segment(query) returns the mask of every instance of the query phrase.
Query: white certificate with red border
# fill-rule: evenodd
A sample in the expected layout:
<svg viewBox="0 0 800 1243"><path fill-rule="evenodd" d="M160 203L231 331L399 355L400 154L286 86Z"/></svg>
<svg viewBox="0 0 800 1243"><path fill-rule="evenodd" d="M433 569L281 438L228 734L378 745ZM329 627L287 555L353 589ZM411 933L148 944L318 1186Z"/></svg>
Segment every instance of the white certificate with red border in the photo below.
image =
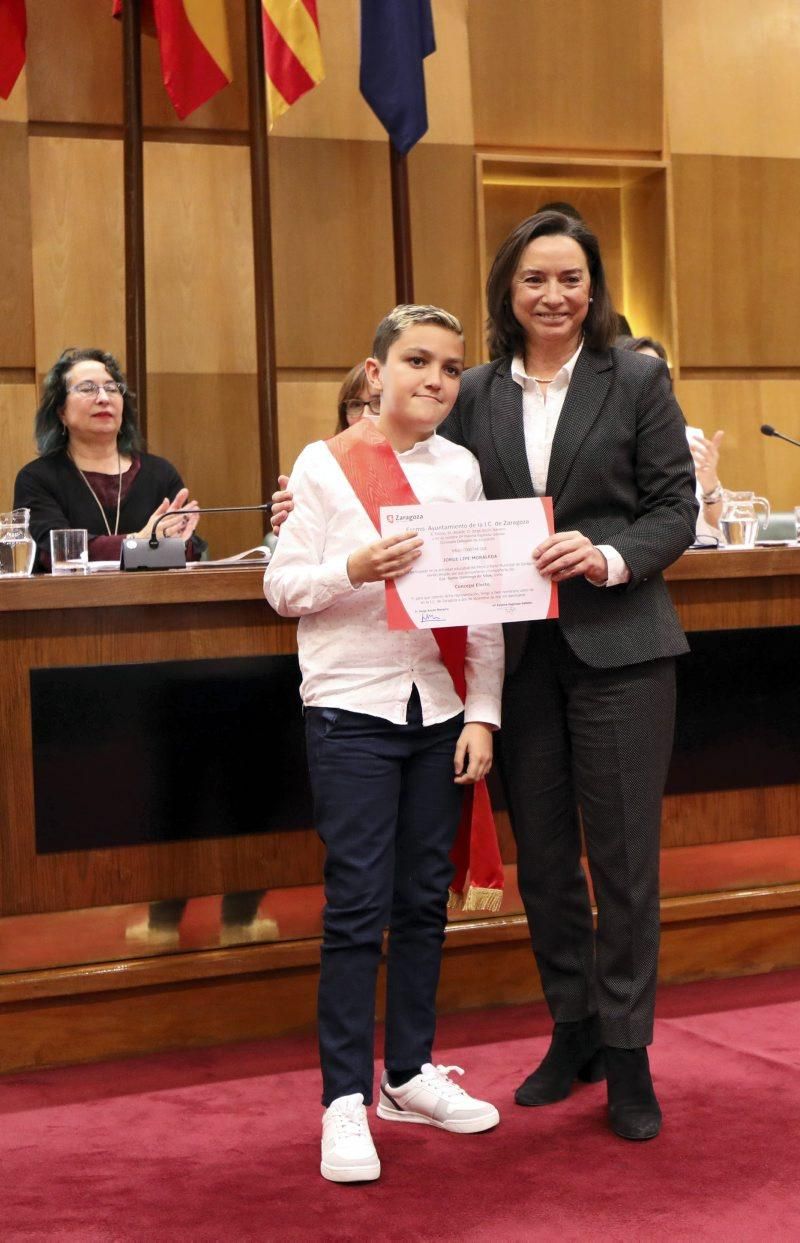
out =
<svg viewBox="0 0 800 1243"><path fill-rule="evenodd" d="M556 585L538 573L532 559L533 550L553 532L552 503L550 498L522 499L380 507L382 537L413 530L424 539L421 554L408 573L387 583L387 616L390 629L434 628L551 618L559 615Z"/></svg>

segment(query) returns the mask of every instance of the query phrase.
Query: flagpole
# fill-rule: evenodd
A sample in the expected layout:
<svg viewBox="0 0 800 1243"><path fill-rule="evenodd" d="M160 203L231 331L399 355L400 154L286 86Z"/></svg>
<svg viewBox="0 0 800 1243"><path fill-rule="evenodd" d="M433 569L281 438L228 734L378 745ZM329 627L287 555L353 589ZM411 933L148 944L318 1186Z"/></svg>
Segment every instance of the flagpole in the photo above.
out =
<svg viewBox="0 0 800 1243"><path fill-rule="evenodd" d="M407 160L407 156L399 153L390 139L389 143L395 274L396 303L413 303L413 271Z"/></svg>
<svg viewBox="0 0 800 1243"><path fill-rule="evenodd" d="M124 79L123 86L124 219L125 237L125 297L126 373L131 388L136 395L139 424L144 437L147 431L147 395L143 164L142 102L141 79L141 17L140 0L126 0L122 10Z"/></svg>
<svg viewBox="0 0 800 1243"><path fill-rule="evenodd" d="M273 280L265 70L262 34L262 0L246 0L248 90L255 294L257 389L262 499L268 500L276 484L278 465L277 389L274 326L274 295Z"/></svg>

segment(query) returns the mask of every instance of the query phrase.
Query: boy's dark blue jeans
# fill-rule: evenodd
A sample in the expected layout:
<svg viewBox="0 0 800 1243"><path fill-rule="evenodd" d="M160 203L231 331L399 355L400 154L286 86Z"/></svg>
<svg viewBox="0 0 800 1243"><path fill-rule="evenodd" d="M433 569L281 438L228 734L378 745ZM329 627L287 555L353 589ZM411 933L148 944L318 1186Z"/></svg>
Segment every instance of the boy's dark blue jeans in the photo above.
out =
<svg viewBox="0 0 800 1243"><path fill-rule="evenodd" d="M436 1018L435 1007L445 923L448 887L454 871L449 856L460 816L463 788L454 784L453 750L463 725L463 714L437 725L423 727L416 687L409 702L409 721L403 725L340 709L308 708L305 715L308 758L317 829L326 847L324 927L318 1003L318 1023L324 1106L340 1096L361 1092L367 1105L372 1102L376 981L384 928L388 926L385 1062L388 1071L416 1068L431 1060Z"/></svg>

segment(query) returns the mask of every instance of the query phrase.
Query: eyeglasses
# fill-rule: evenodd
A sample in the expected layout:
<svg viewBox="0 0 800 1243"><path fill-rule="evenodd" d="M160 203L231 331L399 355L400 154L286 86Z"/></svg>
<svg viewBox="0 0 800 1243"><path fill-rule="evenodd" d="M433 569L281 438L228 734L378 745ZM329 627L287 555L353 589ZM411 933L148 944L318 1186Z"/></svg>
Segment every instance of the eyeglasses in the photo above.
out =
<svg viewBox="0 0 800 1243"><path fill-rule="evenodd" d="M114 381L108 381L99 386L95 381L85 380L68 389L66 394L77 393L82 397L96 399L101 389L106 393L107 397L124 396L126 390L124 384Z"/></svg>
<svg viewBox="0 0 800 1243"><path fill-rule="evenodd" d="M380 398L376 394L367 399L361 399L353 398L342 403L344 412L348 415L359 417L363 415L365 409L368 408L372 414L380 414Z"/></svg>

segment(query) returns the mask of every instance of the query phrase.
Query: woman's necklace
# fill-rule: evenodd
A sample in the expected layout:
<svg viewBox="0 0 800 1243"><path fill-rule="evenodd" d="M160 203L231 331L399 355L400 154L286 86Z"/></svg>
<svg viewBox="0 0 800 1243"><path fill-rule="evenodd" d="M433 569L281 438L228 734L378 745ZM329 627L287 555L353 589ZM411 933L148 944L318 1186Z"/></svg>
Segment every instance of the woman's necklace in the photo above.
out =
<svg viewBox="0 0 800 1243"><path fill-rule="evenodd" d="M105 510L91 484L82 470L78 465L71 453L67 452L69 456L92 495L101 513L108 535L112 536L112 533ZM113 533L116 537L119 532L121 497L122 471L121 457L118 449L117 453L118 465L118 486L116 510L116 519Z"/></svg>

